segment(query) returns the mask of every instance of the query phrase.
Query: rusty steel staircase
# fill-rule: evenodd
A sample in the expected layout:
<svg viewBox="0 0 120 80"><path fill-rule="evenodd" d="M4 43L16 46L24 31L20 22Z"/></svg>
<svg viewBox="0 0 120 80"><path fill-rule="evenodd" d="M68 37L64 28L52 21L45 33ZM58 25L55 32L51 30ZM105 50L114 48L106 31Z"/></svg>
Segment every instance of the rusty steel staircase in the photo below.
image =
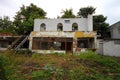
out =
<svg viewBox="0 0 120 80"><path fill-rule="evenodd" d="M29 36L22 36L24 35L21 36L15 40L12 44L8 49L12 49L16 50L20 49L23 44L27 41Z"/></svg>

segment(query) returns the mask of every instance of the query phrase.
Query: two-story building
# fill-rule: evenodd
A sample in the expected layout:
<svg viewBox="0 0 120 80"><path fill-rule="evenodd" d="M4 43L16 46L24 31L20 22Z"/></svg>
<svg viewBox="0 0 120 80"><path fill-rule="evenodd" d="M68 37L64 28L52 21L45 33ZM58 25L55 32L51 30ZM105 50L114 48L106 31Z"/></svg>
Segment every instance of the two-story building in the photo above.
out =
<svg viewBox="0 0 120 80"><path fill-rule="evenodd" d="M96 32L93 31L93 20L92 15L88 15L88 18L71 18L49 19L35 19L34 22L34 30L31 32L29 40L29 49L33 51L33 52L44 53L51 53L55 52L68 53L75 53L87 50L89 49L94 50L96 49Z"/></svg>

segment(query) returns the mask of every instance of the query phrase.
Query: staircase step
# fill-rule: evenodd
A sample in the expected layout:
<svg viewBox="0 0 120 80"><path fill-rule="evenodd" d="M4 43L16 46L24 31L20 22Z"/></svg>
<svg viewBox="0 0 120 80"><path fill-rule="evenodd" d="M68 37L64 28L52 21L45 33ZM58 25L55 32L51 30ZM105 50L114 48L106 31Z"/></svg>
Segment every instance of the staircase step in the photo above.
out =
<svg viewBox="0 0 120 80"><path fill-rule="evenodd" d="M20 37L16 39L8 49L13 49L17 50L18 49L28 40L28 36L20 36Z"/></svg>

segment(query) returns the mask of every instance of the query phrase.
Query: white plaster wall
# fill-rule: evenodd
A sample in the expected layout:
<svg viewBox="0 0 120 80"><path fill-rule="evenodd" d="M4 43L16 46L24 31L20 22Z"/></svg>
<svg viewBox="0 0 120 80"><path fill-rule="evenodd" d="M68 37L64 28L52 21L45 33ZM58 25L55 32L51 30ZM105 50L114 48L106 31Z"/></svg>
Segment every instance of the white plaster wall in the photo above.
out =
<svg viewBox="0 0 120 80"><path fill-rule="evenodd" d="M109 29L110 29L111 33L111 38L116 39L120 39L120 21L118 22L114 23L116 24L111 25Z"/></svg>
<svg viewBox="0 0 120 80"><path fill-rule="evenodd" d="M60 53L61 53L65 54L65 50L60 50L62 51L58 50L32 50L32 52L40 53L42 54L46 54L57 53L55 52Z"/></svg>
<svg viewBox="0 0 120 80"><path fill-rule="evenodd" d="M113 56L120 56L120 44L115 44L114 41L116 40L107 40L97 39L97 53L104 55Z"/></svg>
<svg viewBox="0 0 120 80"><path fill-rule="evenodd" d="M117 27L114 27L113 29L113 33L111 37L115 39L120 39L120 32L119 32Z"/></svg>
<svg viewBox="0 0 120 80"><path fill-rule="evenodd" d="M96 48L97 48L96 52L100 54L102 54L102 52L100 48L102 48L100 46L100 42L102 42L102 39L97 39L96 42L96 46L97 44Z"/></svg>
<svg viewBox="0 0 120 80"><path fill-rule="evenodd" d="M88 15L88 31L93 31L93 19L92 15Z"/></svg>
<svg viewBox="0 0 120 80"><path fill-rule="evenodd" d="M92 31L92 27L91 29L92 25L92 22L88 22L93 20L89 20L93 18L90 17L89 19L87 18L68 18L64 19L66 18L62 19L35 19L34 22L34 31L40 31L40 25L43 23L47 24L46 25L46 31L57 31L57 25L58 23L62 23L63 25L63 31L72 31L72 25L73 23L77 23L78 25L78 31ZM70 23L65 23L65 20L70 20ZM87 27L91 26L90 27L90 28Z"/></svg>
<svg viewBox="0 0 120 80"><path fill-rule="evenodd" d="M103 46L103 51L104 55L115 56L120 56L120 44L114 44L114 43L113 39L112 41L104 41Z"/></svg>

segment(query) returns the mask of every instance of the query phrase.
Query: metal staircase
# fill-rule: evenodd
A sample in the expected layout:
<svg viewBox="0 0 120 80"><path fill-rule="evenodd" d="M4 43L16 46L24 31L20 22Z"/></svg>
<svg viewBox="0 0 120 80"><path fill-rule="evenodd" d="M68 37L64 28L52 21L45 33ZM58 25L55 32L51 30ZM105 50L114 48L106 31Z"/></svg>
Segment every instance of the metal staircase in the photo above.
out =
<svg viewBox="0 0 120 80"><path fill-rule="evenodd" d="M20 37L16 39L8 49L15 49L16 50L20 49L23 44L27 41L29 36L20 36Z"/></svg>

